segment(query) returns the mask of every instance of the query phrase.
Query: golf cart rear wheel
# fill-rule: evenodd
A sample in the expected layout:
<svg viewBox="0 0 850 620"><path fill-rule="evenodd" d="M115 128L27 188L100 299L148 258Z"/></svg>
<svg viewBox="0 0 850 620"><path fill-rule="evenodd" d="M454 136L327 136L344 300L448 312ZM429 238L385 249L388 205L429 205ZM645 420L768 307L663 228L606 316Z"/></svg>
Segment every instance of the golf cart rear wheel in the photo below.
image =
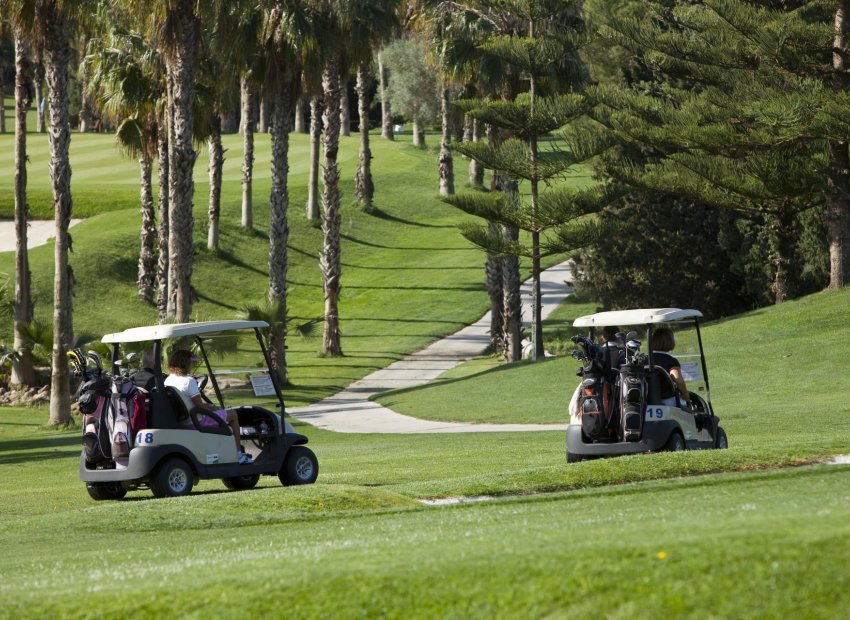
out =
<svg viewBox="0 0 850 620"><path fill-rule="evenodd" d="M318 473L318 462L316 456L310 449L303 446L294 446L288 452L285 458L283 466L278 475L281 482L284 486L293 485L311 484L317 479Z"/></svg>
<svg viewBox="0 0 850 620"><path fill-rule="evenodd" d="M685 450L685 445L684 440L682 436L678 431L674 431L670 436L664 447L664 451L673 451L673 452Z"/></svg>
<svg viewBox="0 0 850 620"><path fill-rule="evenodd" d="M165 461L160 467L150 483L150 487L155 497L174 497L188 495L191 491L193 486L194 478L191 468L183 459L177 458L172 458Z"/></svg>
<svg viewBox="0 0 850 620"><path fill-rule="evenodd" d="M576 454L567 451L566 455L566 459L567 463L576 463L585 460L583 456Z"/></svg>
<svg viewBox="0 0 850 620"><path fill-rule="evenodd" d="M226 487L231 490L246 490L254 488L257 484L260 478L260 474L256 474L252 475L247 475L228 478L224 478L223 482Z"/></svg>
<svg viewBox="0 0 850 620"><path fill-rule="evenodd" d="M86 485L86 489L91 498L97 501L108 500L118 500L126 496L127 490L118 482L109 482L105 483L89 482Z"/></svg>
<svg viewBox="0 0 850 620"><path fill-rule="evenodd" d="M715 449L728 449L728 441L727 436L725 432L722 428L718 426L715 439Z"/></svg>

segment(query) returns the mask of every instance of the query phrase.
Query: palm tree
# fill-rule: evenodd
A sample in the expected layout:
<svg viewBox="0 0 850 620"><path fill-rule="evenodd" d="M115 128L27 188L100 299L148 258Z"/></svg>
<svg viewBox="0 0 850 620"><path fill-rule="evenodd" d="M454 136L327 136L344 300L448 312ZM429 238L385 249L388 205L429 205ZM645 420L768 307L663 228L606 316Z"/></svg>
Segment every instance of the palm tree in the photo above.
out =
<svg viewBox="0 0 850 620"><path fill-rule="evenodd" d="M287 184L289 136L292 114L299 94L301 66L300 52L304 47L303 42L310 29L309 11L301 4L275 1L265 13L261 42L267 62L264 84L264 94L272 104L270 117L272 161L271 190L269 200L270 213L269 236L269 285L267 293L268 302L278 313L277 320L271 322L271 347L274 352L273 362L282 383L286 383L285 328L287 309L287 277L288 263L287 246L289 233L288 218L289 197Z"/></svg>
<svg viewBox="0 0 850 620"><path fill-rule="evenodd" d="M33 385L35 381L32 348L28 341L23 337L22 328L33 321L33 307L27 245L27 153L26 149L27 143L26 133L27 113L30 103L27 81L29 77L29 59L21 34L16 30L14 34L15 48L15 100L16 104L15 127L15 225L16 233L14 313L14 350L19 353L13 357L10 383L14 385Z"/></svg>
<svg viewBox="0 0 850 620"><path fill-rule="evenodd" d="M310 98L310 158L309 165L306 210L306 218L310 221L316 221L319 217L318 179L320 143L322 130L321 114L322 104L321 94L313 94Z"/></svg>
<svg viewBox="0 0 850 620"><path fill-rule="evenodd" d="M360 204L367 207L371 205L374 197L374 185L371 172L371 162L372 156L369 144L369 122L368 113L370 101L368 100L370 75L369 70L374 53L380 45L398 31L400 25L398 15L399 0L380 0L366 3L360 6L360 14L353 17L351 21L355 25L347 31L350 38L349 48L353 50L363 50L363 54L353 56L352 61L356 69L356 90L358 101L360 147L357 170L355 176L355 196Z"/></svg>
<svg viewBox="0 0 850 620"><path fill-rule="evenodd" d="M152 179L153 162L157 155L160 134L163 130L161 121L164 92L165 68L159 55L141 36L114 27L110 32L90 39L86 55L81 66L81 74L85 76L87 93L94 106L100 107L100 113L118 125L115 138L120 148L131 157L139 158L140 174L140 253L138 269L138 298L150 304L154 301L157 261L157 231Z"/></svg>
<svg viewBox="0 0 850 620"><path fill-rule="evenodd" d="M50 173L55 217L54 276L53 298L54 302L53 331L57 335L53 343L49 425L66 425L71 419L70 407L69 370L66 355L73 337L72 304L72 270L69 263L70 239L68 232L72 208L70 154L69 80L71 10L84 10L86 2L69 3L63 2L43 2L39 0L6 0L4 8L18 32L32 48L42 49L48 88L50 119Z"/></svg>
<svg viewBox="0 0 850 620"><path fill-rule="evenodd" d="M253 227L253 213L252 190L254 155L254 142L256 98L256 91L250 73L246 71L240 79L241 97L241 124L243 136L242 196L242 227L250 229Z"/></svg>

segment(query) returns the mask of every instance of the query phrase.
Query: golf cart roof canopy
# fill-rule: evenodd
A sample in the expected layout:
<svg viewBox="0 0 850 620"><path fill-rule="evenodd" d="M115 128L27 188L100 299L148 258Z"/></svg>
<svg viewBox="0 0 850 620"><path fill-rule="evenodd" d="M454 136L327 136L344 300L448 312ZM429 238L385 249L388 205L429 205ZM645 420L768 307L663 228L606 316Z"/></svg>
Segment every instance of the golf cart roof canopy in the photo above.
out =
<svg viewBox="0 0 850 620"><path fill-rule="evenodd" d="M200 335L230 330L268 327L268 323L264 321L230 320L214 321L176 324L164 324L132 328L119 332L106 335L100 340L105 343L141 342Z"/></svg>
<svg viewBox="0 0 850 620"><path fill-rule="evenodd" d="M694 318L698 318L703 316L700 311L693 309L665 308L656 308L654 309L641 309L609 311L579 317L574 321L573 326L578 327L598 327L628 325L636 325L665 323Z"/></svg>

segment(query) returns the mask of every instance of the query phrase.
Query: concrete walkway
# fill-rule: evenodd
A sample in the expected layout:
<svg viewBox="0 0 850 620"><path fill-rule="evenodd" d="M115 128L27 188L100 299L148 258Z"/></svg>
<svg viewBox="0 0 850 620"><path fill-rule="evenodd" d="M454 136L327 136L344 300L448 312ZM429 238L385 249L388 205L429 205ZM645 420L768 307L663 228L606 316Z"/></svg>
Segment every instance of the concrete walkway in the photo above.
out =
<svg viewBox="0 0 850 620"><path fill-rule="evenodd" d="M397 413L369 399L387 390L421 385L433 380L452 368L483 353L489 344L490 312L479 320L450 336L434 343L424 349L367 376L333 396L312 405L287 409L288 413L296 418L319 428L346 433L432 433L566 430L566 423L554 425L454 423L424 420ZM542 305L541 314L545 318L571 293L565 282L571 279L568 264L564 262L544 271L541 276ZM526 282L521 289L524 317L531 317L530 282Z"/></svg>

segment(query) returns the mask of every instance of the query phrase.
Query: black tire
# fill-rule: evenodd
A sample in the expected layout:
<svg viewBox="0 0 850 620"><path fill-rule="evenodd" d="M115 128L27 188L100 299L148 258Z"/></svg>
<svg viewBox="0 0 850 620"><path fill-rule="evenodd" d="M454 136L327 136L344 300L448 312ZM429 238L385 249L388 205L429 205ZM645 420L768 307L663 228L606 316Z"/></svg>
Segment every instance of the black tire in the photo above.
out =
<svg viewBox="0 0 850 620"><path fill-rule="evenodd" d="M278 475L281 482L284 486L310 484L316 481L319 471L318 461L313 451L304 446L294 446L288 452L285 458L283 466Z"/></svg>
<svg viewBox="0 0 850 620"><path fill-rule="evenodd" d="M254 488L257 484L260 478L260 474L256 474L252 475L246 475L222 479L224 484L228 489L236 491L243 490L248 490Z"/></svg>
<svg viewBox="0 0 850 620"><path fill-rule="evenodd" d="M567 450L566 455L566 459L567 463L576 463L585 460L583 456L568 452Z"/></svg>
<svg viewBox="0 0 850 620"><path fill-rule="evenodd" d="M194 481L194 475L189 465L182 458L172 458L165 461L158 469L154 477L150 482L150 487L155 497L175 497L188 495L192 489Z"/></svg>
<svg viewBox="0 0 850 620"><path fill-rule="evenodd" d="M718 426L715 437L715 449L728 449L728 439L725 430Z"/></svg>
<svg viewBox="0 0 850 620"><path fill-rule="evenodd" d="M99 483L95 482L87 482L86 489L91 498L97 501L110 500L120 500L126 496L127 490L118 482Z"/></svg>
<svg viewBox="0 0 850 620"><path fill-rule="evenodd" d="M684 440L682 436L678 431L674 431L670 436L663 449L665 451L670 451L675 452L680 451L684 451L686 448Z"/></svg>

